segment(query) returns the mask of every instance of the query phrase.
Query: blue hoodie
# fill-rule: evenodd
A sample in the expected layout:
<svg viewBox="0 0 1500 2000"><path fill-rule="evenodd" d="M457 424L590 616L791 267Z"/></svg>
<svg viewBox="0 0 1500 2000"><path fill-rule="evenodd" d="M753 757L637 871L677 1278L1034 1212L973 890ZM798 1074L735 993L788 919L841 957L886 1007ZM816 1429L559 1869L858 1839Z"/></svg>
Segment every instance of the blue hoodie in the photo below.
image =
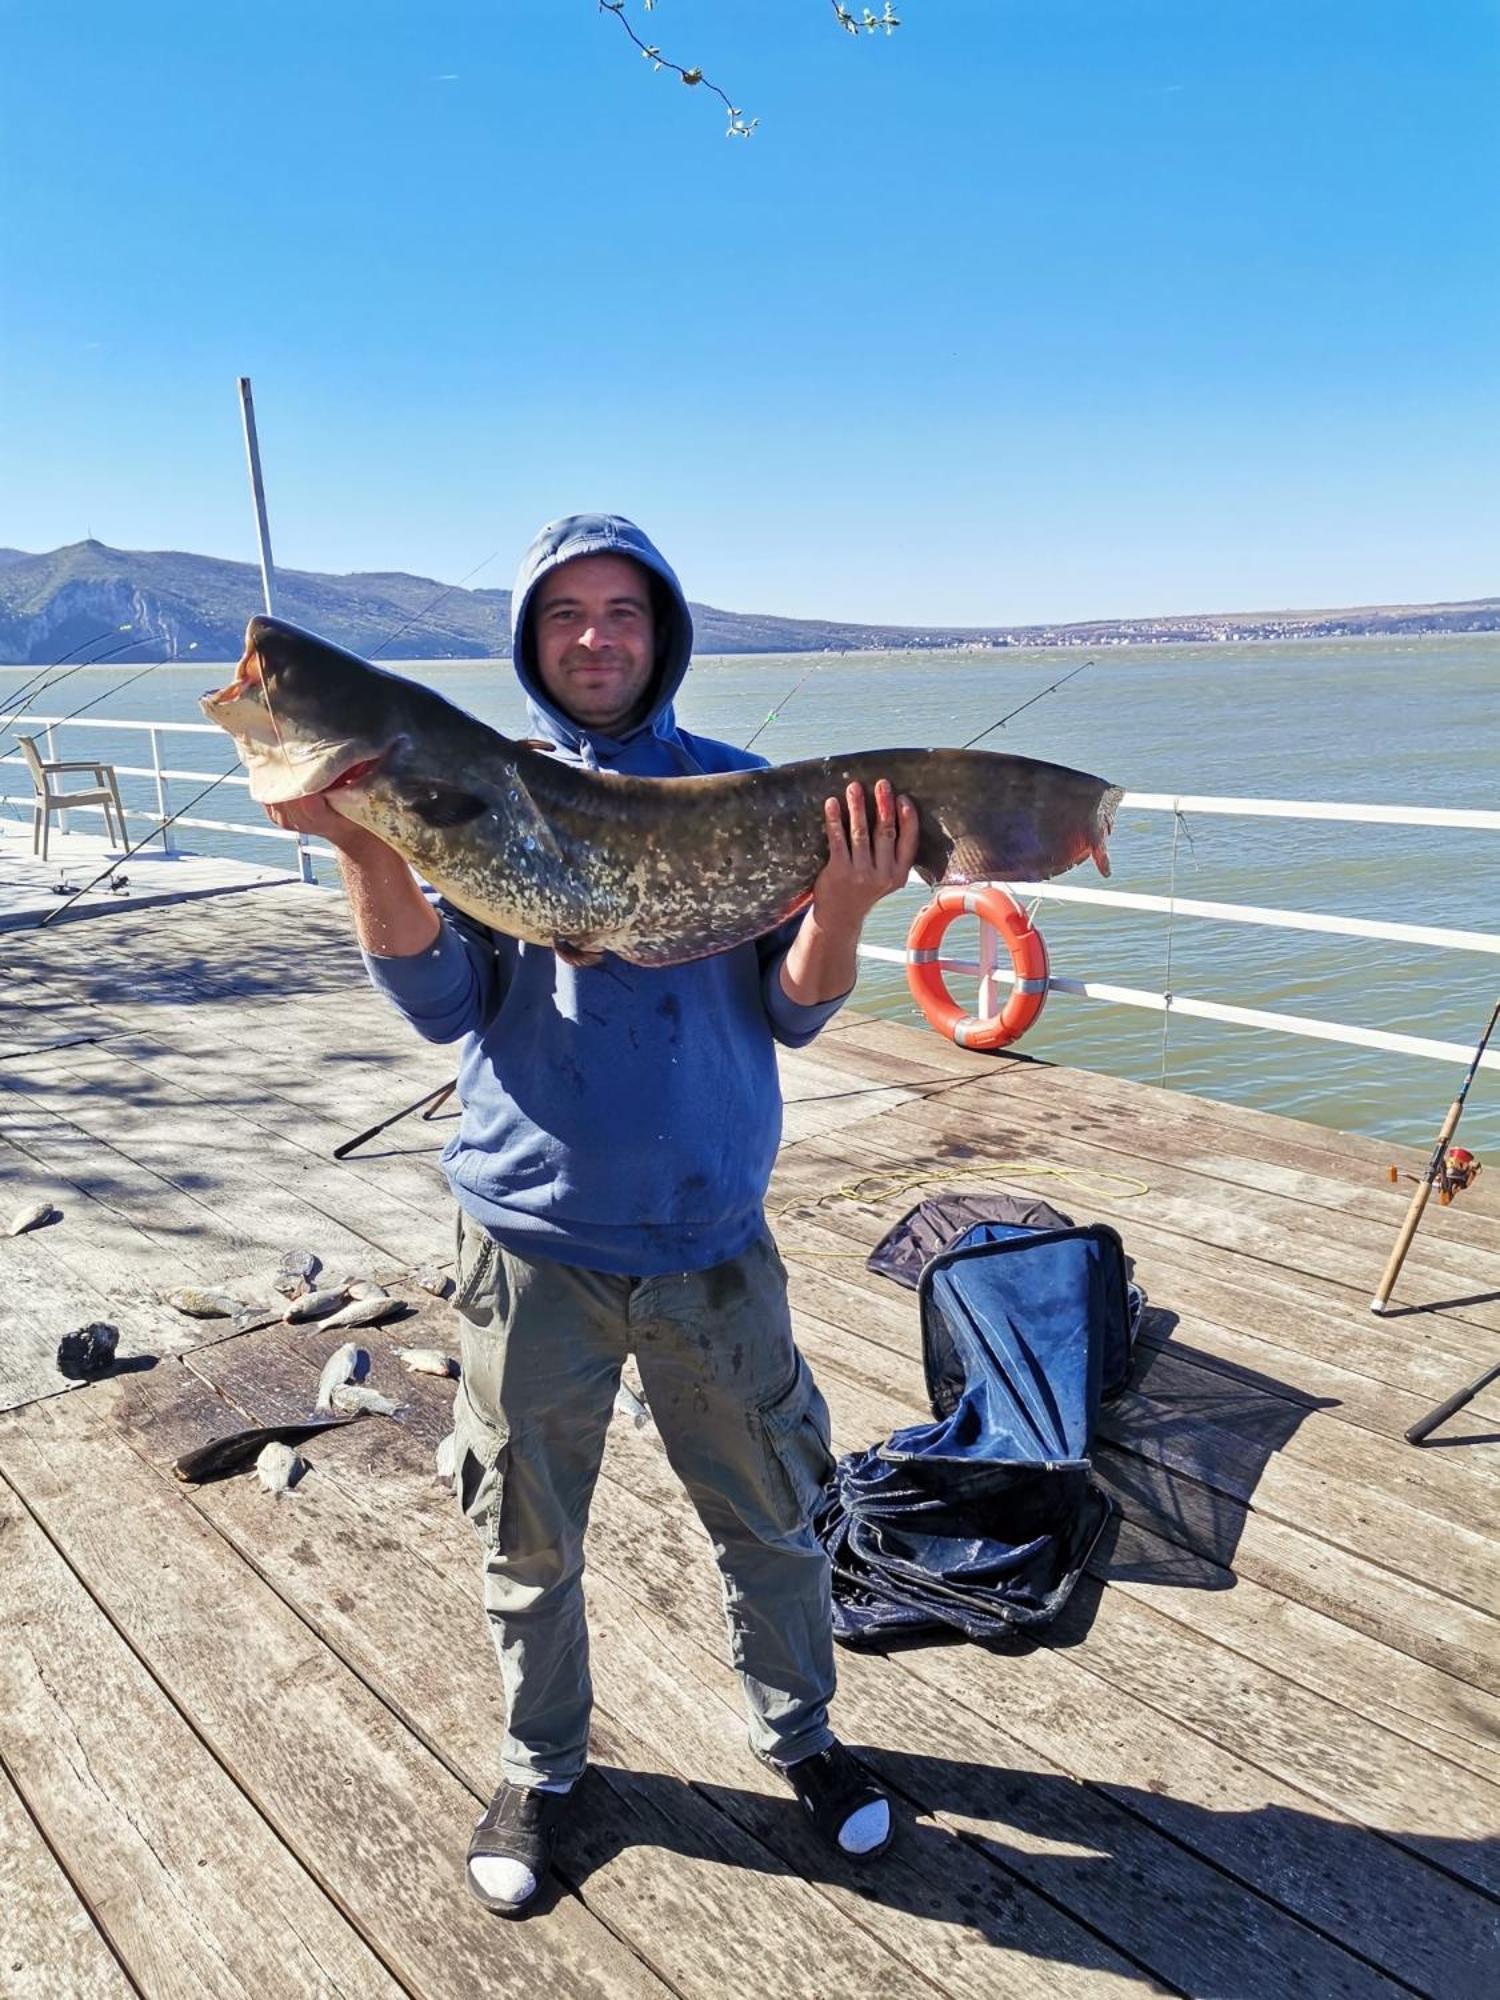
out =
<svg viewBox="0 0 1500 2000"><path fill-rule="evenodd" d="M710 1266L742 1253L764 1227L763 1201L781 1134L781 1104L774 1040L795 1048L811 1040L841 1002L802 1006L786 997L778 975L799 919L764 938L683 966L645 969L608 956L598 968L572 968L547 949L492 930L438 900L443 925L436 946L412 957L365 957L372 981L426 1039L439 1043L465 1039L458 1073L463 1119L442 1160L456 1200L497 1239L519 1254L641 1277ZM692 652L693 629L685 596L671 568L641 531L619 517L580 514L544 528L524 558L512 601L513 655L533 730L570 763L642 776L675 776L762 767L765 759L678 728L672 706ZM626 556L652 576L658 662L645 718L616 738L587 729L552 704L537 676L528 615L536 585L555 567L595 553Z"/></svg>

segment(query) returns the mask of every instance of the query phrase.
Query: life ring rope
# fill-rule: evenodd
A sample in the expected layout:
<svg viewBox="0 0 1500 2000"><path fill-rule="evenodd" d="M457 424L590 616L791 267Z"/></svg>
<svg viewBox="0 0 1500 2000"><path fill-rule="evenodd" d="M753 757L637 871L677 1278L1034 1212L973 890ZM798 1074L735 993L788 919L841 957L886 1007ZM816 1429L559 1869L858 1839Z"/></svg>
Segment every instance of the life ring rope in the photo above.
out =
<svg viewBox="0 0 1500 2000"><path fill-rule="evenodd" d="M1049 968L1045 944L1026 910L1008 892L994 884L944 886L914 919L907 938L906 959L908 985L928 1024L960 1046L989 1053L1011 1045L1032 1026L1043 1010L1049 988ZM1014 987L1005 1007L989 1019L963 1010L948 991L941 968L943 938L953 922L968 914L991 926L1006 944L1014 972Z"/></svg>

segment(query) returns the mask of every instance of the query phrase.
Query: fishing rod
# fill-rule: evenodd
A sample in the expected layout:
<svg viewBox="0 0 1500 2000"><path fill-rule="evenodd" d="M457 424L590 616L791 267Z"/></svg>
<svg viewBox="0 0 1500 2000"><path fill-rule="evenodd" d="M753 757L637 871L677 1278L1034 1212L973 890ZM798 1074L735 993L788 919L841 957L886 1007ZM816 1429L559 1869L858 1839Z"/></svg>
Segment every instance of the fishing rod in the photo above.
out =
<svg viewBox="0 0 1500 2000"><path fill-rule="evenodd" d="M60 685L75 673L95 666L119 653L145 643L145 639L125 642L90 660L81 662L49 681L45 677L56 666L64 664L71 655L66 654L23 686L25 697L6 717L7 726L14 725L22 719L37 697ZM55 727L74 719L87 708L97 705L97 700L120 690L116 687L105 690L105 695L75 711L69 716L60 719L59 723L45 726ZM21 740L20 731L12 732L9 742L0 747L0 757L6 756L18 746ZM7 808L20 807L21 802L13 799L7 794L3 802ZM96 643L98 638L111 635L105 632L84 643L88 645ZM17 811L24 825L24 813ZM132 629L128 627L118 627L111 630Z"/></svg>
<svg viewBox="0 0 1500 2000"><path fill-rule="evenodd" d="M59 688L65 680L72 680L72 676L86 672L90 666L100 666L121 652L130 652L133 646L143 646L150 637L149 631L145 638L129 638L120 646L110 646L109 652L99 652L90 660L82 660L52 681L46 678L54 666L61 666L68 656L65 651L62 660L55 660L39 674L35 674L17 694L26 694L26 700L6 714L6 728L19 721L39 695L52 693L52 688ZM11 748L18 739L12 736Z"/></svg>
<svg viewBox="0 0 1500 2000"><path fill-rule="evenodd" d="M966 749L972 748L997 729L1002 728L1024 710L1054 692L1096 662L1089 659L985 728L959 748ZM801 678L777 706L772 708L743 748L749 749L768 725L779 716L780 710L788 704L825 661L821 658Z"/></svg>
<svg viewBox="0 0 1500 2000"><path fill-rule="evenodd" d="M1022 703L998 721L989 725L976 736L959 748L970 749L996 730L1003 727L1023 711L1064 685L1096 662L1089 658L1046 688Z"/></svg>
<svg viewBox="0 0 1500 2000"><path fill-rule="evenodd" d="M112 685L48 726L60 728L120 693L147 674L156 671L165 663L160 661L153 661ZM143 640L134 643L139 644L147 643Z"/></svg>
<svg viewBox="0 0 1500 2000"><path fill-rule="evenodd" d="M132 630L131 625L108 628L74 647L56 660L43 666L17 689L13 699L19 703L24 696L37 689L38 683L45 681L47 675L70 660L78 653L121 630Z"/></svg>
<svg viewBox="0 0 1500 2000"><path fill-rule="evenodd" d="M1427 1167L1418 1182L1412 1200L1370 1306L1371 1312L1384 1313L1435 1185L1443 1189L1444 1200L1448 1198L1449 1148L1463 1112L1466 1098L1500 1018L1500 1000L1497 1001L1467 1069L1463 1082L1444 1120ZM1451 1402L1431 1418L1434 1424L1459 1405ZM1475 1384L1463 1397L1476 1393L1481 1384ZM1422 1425L1412 1426L1421 1436L1426 1434ZM1408 1431L1407 1436L1414 1442L1420 1441Z"/></svg>
<svg viewBox="0 0 1500 2000"><path fill-rule="evenodd" d="M381 641L372 654L372 658L383 651L405 632L424 621L435 607L455 591L462 588L475 576L497 559L503 551L498 548L457 582L445 587L420 610Z"/></svg>
<svg viewBox="0 0 1500 2000"><path fill-rule="evenodd" d="M769 710L761 723L742 748L748 750L771 723L778 718L781 708L787 706L805 684L826 662L821 656L802 676L786 696Z"/></svg>

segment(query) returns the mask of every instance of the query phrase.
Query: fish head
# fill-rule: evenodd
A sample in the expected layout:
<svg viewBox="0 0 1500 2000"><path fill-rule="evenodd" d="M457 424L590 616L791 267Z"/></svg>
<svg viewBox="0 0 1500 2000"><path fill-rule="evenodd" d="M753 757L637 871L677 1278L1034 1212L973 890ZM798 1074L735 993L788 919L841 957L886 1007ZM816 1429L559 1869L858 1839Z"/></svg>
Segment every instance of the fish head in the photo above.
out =
<svg viewBox="0 0 1500 2000"><path fill-rule="evenodd" d="M257 614L247 624L244 653L230 684L200 700L202 714L232 735L250 776L250 795L262 804L277 804L319 794L376 770L401 736L399 704L392 691L406 684L360 658L279 619Z"/></svg>

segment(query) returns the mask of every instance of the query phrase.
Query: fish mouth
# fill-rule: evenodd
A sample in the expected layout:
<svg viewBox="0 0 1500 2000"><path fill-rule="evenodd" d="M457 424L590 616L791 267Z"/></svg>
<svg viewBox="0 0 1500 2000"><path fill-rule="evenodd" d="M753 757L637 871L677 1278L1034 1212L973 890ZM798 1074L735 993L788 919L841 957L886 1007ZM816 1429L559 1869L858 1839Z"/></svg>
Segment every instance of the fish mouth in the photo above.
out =
<svg viewBox="0 0 1500 2000"><path fill-rule="evenodd" d="M204 708L226 706L245 699L264 701L263 673L258 653L252 649L246 651L236 666L234 679L225 686L201 697Z"/></svg>
<svg viewBox="0 0 1500 2000"><path fill-rule="evenodd" d="M287 804L351 788L375 774L395 747L394 742L379 746L369 741L336 737L306 715L280 715L259 649L252 636L230 682L200 699L200 712L232 734L250 776L250 796L263 805Z"/></svg>

